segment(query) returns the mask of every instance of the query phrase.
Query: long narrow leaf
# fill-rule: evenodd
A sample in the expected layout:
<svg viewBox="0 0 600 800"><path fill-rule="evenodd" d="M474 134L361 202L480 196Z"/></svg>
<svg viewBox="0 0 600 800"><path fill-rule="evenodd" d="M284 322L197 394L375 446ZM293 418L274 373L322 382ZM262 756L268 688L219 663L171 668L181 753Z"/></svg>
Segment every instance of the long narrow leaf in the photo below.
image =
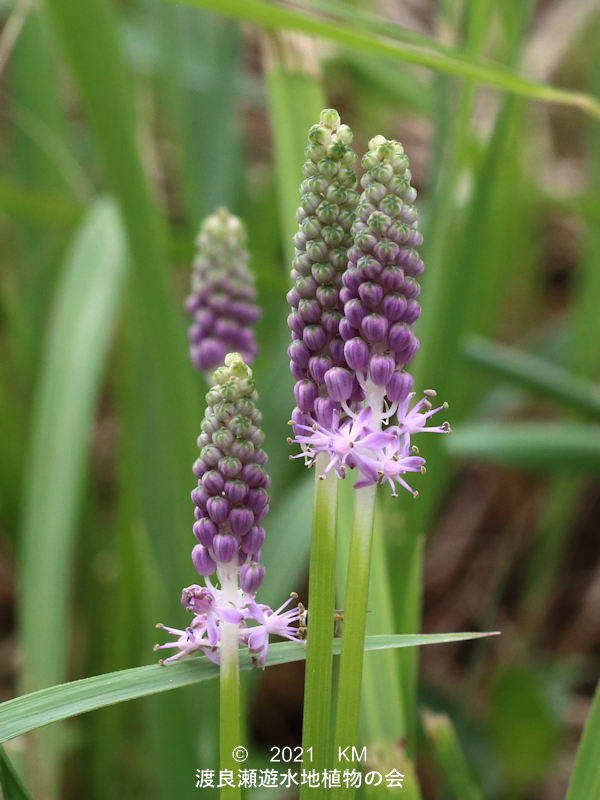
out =
<svg viewBox="0 0 600 800"><path fill-rule="evenodd" d="M537 100L556 103L579 108L594 117L600 118L600 101L591 96L530 81L508 70L489 64L474 63L461 55L451 56L385 40L354 26L330 23L289 9L276 6L261 0L168 0L168 2L180 2L214 11L242 21L252 22L268 29L288 28L335 41L343 45L429 68L440 72L489 84L505 91Z"/></svg>
<svg viewBox="0 0 600 800"><path fill-rule="evenodd" d="M0 787L4 800L31 800L29 793L27 792L8 757L3 747L0 744Z"/></svg>
<svg viewBox="0 0 600 800"><path fill-rule="evenodd" d="M104 201L93 206L79 231L68 255L58 289L43 369L39 379L28 458L27 483L24 488L23 529L23 549L21 565L21 584L24 588L21 621L25 687L41 687L64 679L67 648L69 582L67 578L71 573L72 544L77 525L79 493L85 472L91 425L107 351L119 307L125 269L125 246L118 217L113 206Z"/></svg>
<svg viewBox="0 0 600 800"><path fill-rule="evenodd" d="M150 665L102 675L44 689L0 704L0 743L45 725L109 705L186 686L215 678L219 675L219 668L203 656L167 666ZM365 646L366 650L378 650L397 647L411 647L431 644L456 642L493 635L489 633L470 633L423 634L368 637ZM271 645L267 659L267 666L273 666L303 659L305 655L304 646L288 642ZM252 658L245 652L240 657L240 669L247 670L253 669ZM341 642L338 638L333 644L335 653L340 654Z"/></svg>
<svg viewBox="0 0 600 800"><path fill-rule="evenodd" d="M600 796L600 689L597 689L594 701L591 708L577 755L574 770L569 785L566 800L589 800Z"/></svg>
<svg viewBox="0 0 600 800"><path fill-rule="evenodd" d="M80 507L80 494L86 472L91 428L104 365L121 298L125 268L125 244L118 216L113 205L103 201L92 206L72 245L58 286L43 365L34 399L33 418L27 456L23 497L20 566L21 601L20 606L20 628L23 659L22 684L26 690L50 685L65 680L71 615L69 608L74 543ZM45 751L43 769L53 770L57 762L51 755L58 746L56 739L44 740L39 744ZM43 779L51 785L52 778L48 772Z"/></svg>
<svg viewBox="0 0 600 800"><path fill-rule="evenodd" d="M524 468L553 473L565 472L600 473L600 427L572 422L558 423L471 424L462 426L448 438L447 447L453 455L482 461L502 463Z"/></svg>
<svg viewBox="0 0 600 800"><path fill-rule="evenodd" d="M470 363L496 376L534 391L542 397L558 400L570 407L596 416L600 415L600 392L592 383L564 369L537 356L473 335L465 344L464 354Z"/></svg>

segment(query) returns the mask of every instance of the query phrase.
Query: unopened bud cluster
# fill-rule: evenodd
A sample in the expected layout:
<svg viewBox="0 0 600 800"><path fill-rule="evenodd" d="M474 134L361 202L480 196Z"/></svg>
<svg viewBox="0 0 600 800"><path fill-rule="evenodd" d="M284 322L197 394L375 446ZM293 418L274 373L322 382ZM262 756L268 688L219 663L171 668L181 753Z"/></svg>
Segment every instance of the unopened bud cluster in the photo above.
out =
<svg viewBox="0 0 600 800"><path fill-rule="evenodd" d="M244 591L253 594L258 590L265 570L258 564L265 535L261 523L268 512L270 479L265 470L267 456L261 446L265 437L260 427L262 416L256 405L257 395L251 371L239 354L228 354L224 365L213 373L214 385L206 395L207 406L198 441L200 456L192 467L199 482L192 492L196 521L192 529L198 542L192 552L192 559L199 574L205 576L214 573L217 563L228 564L235 560L241 566L241 584Z"/></svg>
<svg viewBox="0 0 600 800"><path fill-rule="evenodd" d="M338 112L329 108L321 113L320 123L310 128L306 162L303 167L305 178L300 187L301 203L297 213L299 230L294 239L295 254L291 276L295 286L288 292L288 301L292 309L287 321L293 335L289 350L291 372L296 380L294 392L299 412L315 415L318 420L330 420L333 406L327 390L328 376L337 367L344 365L343 341L340 335L341 308L340 301L341 277L347 265L348 249L353 241L351 232L359 196L356 190L357 180L353 166L357 157L351 147L353 135L349 127L341 124Z"/></svg>
<svg viewBox="0 0 600 800"><path fill-rule="evenodd" d="M252 362L257 353L253 324L260 318L260 311L255 304L256 298L253 275L248 268L249 255L246 246L246 232L242 221L222 207L202 223L196 242L197 252L193 265L191 284L192 290L186 301L185 308L194 320L188 330L190 344L189 355L194 366L200 371L209 372L222 364L226 354L233 351L240 352L247 364Z"/></svg>

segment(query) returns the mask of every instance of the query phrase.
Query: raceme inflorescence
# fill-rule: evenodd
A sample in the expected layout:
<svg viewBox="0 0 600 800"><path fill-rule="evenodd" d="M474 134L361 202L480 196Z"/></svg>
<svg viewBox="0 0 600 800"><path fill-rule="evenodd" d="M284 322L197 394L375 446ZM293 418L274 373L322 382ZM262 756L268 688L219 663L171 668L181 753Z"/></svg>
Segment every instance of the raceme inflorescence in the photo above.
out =
<svg viewBox="0 0 600 800"><path fill-rule="evenodd" d="M309 202L305 200L308 182L302 185L303 200L299 214L300 229L292 274L297 286L287 296L293 309L288 321L292 332L290 368L297 381L295 395L298 406L292 415L295 437L290 440L302 446L300 455L311 466L320 452L330 457L324 475L333 469L343 478L348 468L357 468L360 474L355 487L388 482L395 497L397 484L417 495L402 476L410 472L424 472L424 462L411 442L411 435L425 431L449 433L449 425L427 426L428 419L447 405L432 408L433 390L428 390L420 401L413 405L413 377L405 370L420 346L413 327L420 314L418 278L425 268L417 250L423 240L417 229L416 190L412 187L408 159L400 143L377 136L372 139L362 162L361 194L357 204L345 208L342 243L348 249L343 272L334 269L339 255L332 256L324 245L325 235L313 246L320 259L329 259L329 267L336 281L326 292L327 307L323 303L313 275L326 272L326 264L312 264L310 276L306 274L311 233L324 230L317 200L317 189L326 190L340 173L348 181L349 167L333 158L332 131L324 126L323 119L334 119L339 127L339 118L330 110L323 112L320 125L313 128L327 153L309 169L327 170L328 185L318 172ZM330 331L322 321L336 320ZM317 144L308 145L309 158Z"/></svg>
<svg viewBox="0 0 600 800"><path fill-rule="evenodd" d="M197 542L191 554L196 571L204 578L204 586L194 584L182 590L182 605L193 614L192 623L184 630L158 625L177 637L176 641L157 645L155 649L173 648L179 651L166 659L165 664L198 649L216 663L220 661L220 644L223 625L229 623L237 626L239 644L247 647L258 665L264 667L271 633L294 641L299 639L298 626L301 612L298 607L289 608L293 596L275 611L254 599L266 572L261 564L261 548L266 534L262 525L269 508L269 477L264 469L268 458L262 446L264 435L260 427L261 419L252 372L238 352L225 356L225 364L213 373L214 385L206 395L207 406L198 441L200 456L192 467L198 482L192 493L195 521L192 529Z"/></svg>
<svg viewBox="0 0 600 800"><path fill-rule="evenodd" d="M254 278L248 267L249 254L246 248L246 233L244 223L225 208L221 208L203 221L196 241L197 252L193 265L191 281L191 291L184 306L193 319L188 332L190 342L189 355L194 366L202 372L209 373L223 363L226 354L233 351L240 352L247 364L251 364L257 353L253 324L260 318L261 313L255 302Z"/></svg>

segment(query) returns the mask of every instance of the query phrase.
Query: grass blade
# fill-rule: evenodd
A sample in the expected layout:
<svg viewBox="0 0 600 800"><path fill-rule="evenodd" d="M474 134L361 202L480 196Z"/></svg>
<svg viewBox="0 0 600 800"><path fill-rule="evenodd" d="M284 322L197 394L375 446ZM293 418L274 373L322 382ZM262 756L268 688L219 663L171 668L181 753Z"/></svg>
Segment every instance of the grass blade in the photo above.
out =
<svg viewBox="0 0 600 800"><path fill-rule="evenodd" d="M270 30L284 28L295 30L335 41L352 49L358 49L432 69L444 73L485 83L507 92L546 102L557 103L577 108L600 120L600 101L590 95L558 88L528 80L506 69L487 63L474 62L459 54L451 56L385 40L354 26L326 22L293 10L276 6L261 0L168 0L168 2L179 2L218 12L226 16L253 23Z"/></svg>
<svg viewBox="0 0 600 800"><path fill-rule="evenodd" d="M306 37L291 37L284 33L277 35L265 36L263 43L267 93L274 146L275 170L278 187L284 253L290 263L294 253L293 236L297 231L296 210L299 204L299 189L302 179L302 165L305 159L306 133L319 117L320 111L327 105L318 79L319 67L313 42Z"/></svg>
<svg viewBox="0 0 600 800"><path fill-rule="evenodd" d="M480 368L491 374L533 391L545 398L551 398L559 401L570 407L594 416L600 415L600 391L590 382L540 357L476 336L470 336L464 347L464 355L471 364Z"/></svg>
<svg viewBox="0 0 600 800"><path fill-rule="evenodd" d="M454 456L471 458L480 461L506 464L522 468L553 473L563 472L600 473L600 427L574 422L547 423L478 424L462 425L445 444Z"/></svg>
<svg viewBox="0 0 600 800"><path fill-rule="evenodd" d="M218 677L220 669L203 656L167 666L151 665L110 673L44 689L0 704L0 743L45 725L113 704L206 681ZM366 650L422 646L432 644L450 643L494 635L489 633L469 632L461 633L418 634L368 637L365 643ZM267 667L305 659L305 648L295 643L284 642L272 645L269 649ZM246 671L254 668L249 653L240 653L240 669ZM342 642L336 639L333 644L334 653L339 654Z"/></svg>
<svg viewBox="0 0 600 800"><path fill-rule="evenodd" d="M70 574L72 543L77 524L79 493L85 471L89 432L103 368L118 309L125 268L125 245L118 216L113 206L104 201L93 206L79 230L67 257L57 292L44 367L39 379L29 451L23 520L22 586L30 589L23 594L21 623L24 658L24 686L31 688L54 683L64 678L67 647L68 601L68 581L55 579ZM44 610L44 625L39 624L40 601ZM48 468L61 463L62 468Z"/></svg>
<svg viewBox="0 0 600 800"><path fill-rule="evenodd" d="M90 433L103 369L120 302L125 270L125 244L118 216L112 204L102 201L92 206L79 230L68 254L57 290L46 352L34 399L33 418L27 456L23 494L20 576L23 589L20 607L20 627L23 656L22 685L26 691L65 680L68 648L70 576L72 572L73 549L80 507L80 493L86 472ZM47 747L53 751L57 742L48 740ZM43 764L53 764L50 756ZM43 625L39 621L43 608Z"/></svg>
<svg viewBox="0 0 600 800"><path fill-rule="evenodd" d="M8 757L3 747L0 744L0 786L4 800L32 800L28 792L27 792Z"/></svg>
<svg viewBox="0 0 600 800"><path fill-rule="evenodd" d="M569 785L566 800L587 800L591 798L600 796L600 690L597 688L595 697L588 718L578 750L574 770Z"/></svg>

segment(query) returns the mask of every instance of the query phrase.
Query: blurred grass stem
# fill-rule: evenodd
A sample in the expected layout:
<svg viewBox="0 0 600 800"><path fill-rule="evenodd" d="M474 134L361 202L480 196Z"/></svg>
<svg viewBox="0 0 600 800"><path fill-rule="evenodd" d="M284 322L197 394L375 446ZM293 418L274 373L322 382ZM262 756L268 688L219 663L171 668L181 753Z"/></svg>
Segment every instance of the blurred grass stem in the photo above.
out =
<svg viewBox="0 0 600 800"><path fill-rule="evenodd" d="M324 479L320 478L328 462L328 454L319 454L316 460L315 473L315 499L309 573L309 603L310 615L307 642L303 727L303 749L313 748L310 769L321 770L328 768L331 741L330 724L331 715L332 651L335 593L336 513L337 502L338 476L332 471ZM300 798L308 797L308 785L301 788Z"/></svg>
<svg viewBox="0 0 600 800"><path fill-rule="evenodd" d="M372 535L375 505L376 484L355 490L354 520L349 559L344 614L344 621L337 704L335 743L336 760L340 749L357 744L365 632L371 558ZM333 798L352 798L355 790L350 787L340 787L334 791Z"/></svg>

